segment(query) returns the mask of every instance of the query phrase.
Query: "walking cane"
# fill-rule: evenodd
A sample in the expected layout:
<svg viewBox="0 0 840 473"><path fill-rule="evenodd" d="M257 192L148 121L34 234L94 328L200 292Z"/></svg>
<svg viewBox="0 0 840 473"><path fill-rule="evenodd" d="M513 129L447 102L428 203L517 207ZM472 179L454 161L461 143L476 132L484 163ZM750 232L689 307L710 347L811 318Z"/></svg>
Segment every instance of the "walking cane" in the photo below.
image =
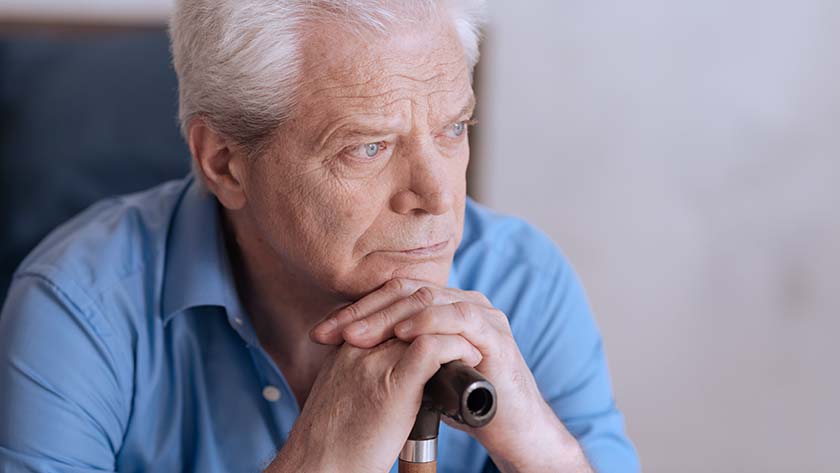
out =
<svg viewBox="0 0 840 473"><path fill-rule="evenodd" d="M441 413L458 422L476 428L484 426L491 421L496 411L496 393L494 387L476 370L458 361L442 365L438 372L427 382L424 391L423 400L412 430L399 456L399 473L435 473L437 461L437 440Z"/></svg>

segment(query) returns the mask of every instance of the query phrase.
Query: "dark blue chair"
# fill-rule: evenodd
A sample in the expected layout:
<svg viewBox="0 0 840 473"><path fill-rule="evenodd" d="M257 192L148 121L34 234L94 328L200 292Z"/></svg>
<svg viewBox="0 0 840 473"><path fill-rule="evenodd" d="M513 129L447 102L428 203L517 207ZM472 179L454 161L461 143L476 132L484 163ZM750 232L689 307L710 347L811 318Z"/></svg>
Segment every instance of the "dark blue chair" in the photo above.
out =
<svg viewBox="0 0 840 473"><path fill-rule="evenodd" d="M0 37L0 223L0 304L4 299L12 273L23 258L48 232L94 202L108 196L141 190L170 179L181 177L189 170L189 152L177 128L177 81L171 63L166 32L162 29L130 32L90 32L82 34L7 34Z"/></svg>

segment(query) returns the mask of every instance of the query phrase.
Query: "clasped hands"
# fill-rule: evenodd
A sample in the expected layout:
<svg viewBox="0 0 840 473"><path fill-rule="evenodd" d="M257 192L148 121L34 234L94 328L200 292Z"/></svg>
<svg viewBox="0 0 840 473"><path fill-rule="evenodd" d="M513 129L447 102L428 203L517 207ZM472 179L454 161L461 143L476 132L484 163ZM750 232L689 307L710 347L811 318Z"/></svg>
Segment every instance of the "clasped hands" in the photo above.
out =
<svg viewBox="0 0 840 473"><path fill-rule="evenodd" d="M345 342L356 347L368 349L396 339L416 350L462 353L462 361L475 368L495 386L498 400L497 413L492 422L483 428L474 429L443 418L448 425L467 432L482 444L502 471L545 471L546 466L556 471L561 464L582 465L569 471L589 471L578 444L568 432L542 397L535 380L515 342L507 316L497 308L480 292L435 286L426 281L398 278L391 281L354 303L339 310L314 327L310 334L311 340L322 344L339 345Z"/></svg>

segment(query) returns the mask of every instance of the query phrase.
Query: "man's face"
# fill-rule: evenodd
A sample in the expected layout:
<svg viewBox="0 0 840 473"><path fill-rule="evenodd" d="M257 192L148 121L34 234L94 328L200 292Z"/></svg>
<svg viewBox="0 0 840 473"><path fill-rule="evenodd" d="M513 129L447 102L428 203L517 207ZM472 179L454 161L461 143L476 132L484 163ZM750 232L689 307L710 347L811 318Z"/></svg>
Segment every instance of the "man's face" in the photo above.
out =
<svg viewBox="0 0 840 473"><path fill-rule="evenodd" d="M466 189L465 175L469 157L466 122L471 117L474 101L464 54L455 32L447 26L434 26L365 41L326 29L305 43L302 89L294 117L275 134L270 151L251 165L246 184L248 216L267 255L267 264L277 264L283 273L312 282L320 288L344 298L355 299L394 277L408 277L445 285L455 249L461 241ZM411 253L405 251L443 243L441 248Z"/></svg>

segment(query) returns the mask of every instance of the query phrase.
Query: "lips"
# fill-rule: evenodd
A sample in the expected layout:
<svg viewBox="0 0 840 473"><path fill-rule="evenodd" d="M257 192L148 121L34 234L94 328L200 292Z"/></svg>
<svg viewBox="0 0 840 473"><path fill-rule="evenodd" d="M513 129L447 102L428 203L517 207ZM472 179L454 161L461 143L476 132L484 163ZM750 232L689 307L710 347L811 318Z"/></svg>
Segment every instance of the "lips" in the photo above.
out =
<svg viewBox="0 0 840 473"><path fill-rule="evenodd" d="M450 240L444 240L444 241L436 243L424 245L407 250L401 250L400 253L417 253L434 252L439 251L445 248Z"/></svg>

